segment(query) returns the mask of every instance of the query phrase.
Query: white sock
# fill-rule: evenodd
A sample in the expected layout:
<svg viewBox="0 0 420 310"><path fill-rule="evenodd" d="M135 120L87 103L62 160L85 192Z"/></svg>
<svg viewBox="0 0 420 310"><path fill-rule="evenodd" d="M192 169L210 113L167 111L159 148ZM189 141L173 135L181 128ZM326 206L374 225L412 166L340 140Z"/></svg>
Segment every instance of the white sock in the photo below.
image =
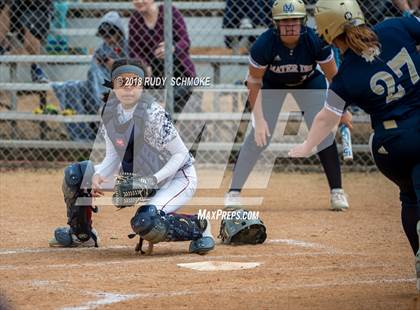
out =
<svg viewBox="0 0 420 310"><path fill-rule="evenodd" d="M213 240L214 238L211 232L211 225L209 220L205 220L207 221L207 226L205 230L202 234L203 237L211 237Z"/></svg>

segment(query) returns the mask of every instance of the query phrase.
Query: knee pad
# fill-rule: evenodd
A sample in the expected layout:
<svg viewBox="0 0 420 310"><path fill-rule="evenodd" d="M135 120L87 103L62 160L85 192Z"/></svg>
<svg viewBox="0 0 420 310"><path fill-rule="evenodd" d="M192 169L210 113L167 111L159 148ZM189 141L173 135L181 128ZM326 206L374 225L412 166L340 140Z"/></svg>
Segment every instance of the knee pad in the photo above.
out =
<svg viewBox="0 0 420 310"><path fill-rule="evenodd" d="M81 170L80 163L74 163L68 166L67 166L64 172L64 177L62 187L63 194L65 199L72 198L74 198L76 195L80 190L81 184L83 179L83 175Z"/></svg>
<svg viewBox="0 0 420 310"><path fill-rule="evenodd" d="M133 231L144 239L152 243L156 243L164 241L183 241L196 240L202 237L202 233L205 229L205 224L198 220L197 216L174 214L169 214L167 215L162 212L157 210L156 206L152 205L144 205L139 208L134 216L131 220L131 224Z"/></svg>
<svg viewBox="0 0 420 310"><path fill-rule="evenodd" d="M90 189L91 187L91 179L94 173L94 169L93 165L91 161L83 161L81 162L74 163L66 167L64 172L63 191L64 195L69 195L74 196L76 192L78 192L81 188L85 188Z"/></svg>
<svg viewBox="0 0 420 310"><path fill-rule="evenodd" d="M144 239L152 243L156 243L160 242L165 241L168 231L168 225L165 221L163 217L154 205L145 205L140 207L139 207L134 216L131 220L131 226L134 232L139 235Z"/></svg>

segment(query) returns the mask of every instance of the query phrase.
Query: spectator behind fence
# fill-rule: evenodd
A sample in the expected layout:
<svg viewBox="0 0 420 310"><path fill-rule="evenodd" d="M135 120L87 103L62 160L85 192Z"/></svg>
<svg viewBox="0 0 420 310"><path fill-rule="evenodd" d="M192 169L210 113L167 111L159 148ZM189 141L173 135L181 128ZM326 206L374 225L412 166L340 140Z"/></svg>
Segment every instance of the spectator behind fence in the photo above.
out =
<svg viewBox="0 0 420 310"><path fill-rule="evenodd" d="M4 54L10 50L10 45L8 41L7 35L10 29L9 7L6 2L6 0L0 0L0 55Z"/></svg>
<svg viewBox="0 0 420 310"><path fill-rule="evenodd" d="M46 39L49 32L52 12L53 11L52 0L12 0L9 12L10 16L10 39L11 53L16 54L42 54L42 46ZM48 82L48 78L44 72L38 64L34 63L31 66L31 73L32 81L44 83Z"/></svg>
<svg viewBox="0 0 420 310"><path fill-rule="evenodd" d="M420 0L412 0L411 3L411 9L418 14L417 15L417 17L420 9Z"/></svg>
<svg viewBox="0 0 420 310"><path fill-rule="evenodd" d="M129 45L130 57L139 60L148 66L149 74L154 77L164 77L164 59L165 55L164 40L164 9L163 5L157 5L154 0L134 0L133 3L136 9L129 21ZM184 19L179 10L172 6L173 22L173 39L174 45L172 50L174 57L174 77L195 77L196 73L195 68L189 55L190 41ZM176 85L174 88L174 111L177 113L181 112L192 94L192 87Z"/></svg>
<svg viewBox="0 0 420 310"><path fill-rule="evenodd" d="M419 13L418 10L419 10L420 0L393 0L394 5L401 11L403 16L415 15Z"/></svg>
<svg viewBox="0 0 420 310"><path fill-rule="evenodd" d="M104 15L100 22L98 29L97 34L103 41L95 51L87 75L87 80L83 81L69 81L52 83L53 90L59 101L61 109L73 111L78 114L96 114L102 103L102 98L109 90L103 86L105 80L111 80L110 70L115 60L127 57L128 51L127 37L122 20L117 12L112 11ZM70 136L73 140L94 139L96 132L96 126L86 126L80 122L79 124L69 124L67 128Z"/></svg>
<svg viewBox="0 0 420 310"><path fill-rule="evenodd" d="M386 18L393 17L397 17L401 15L401 14L406 15L412 12L410 5L407 0L372 0L368 1L362 0L358 0L358 1L367 21L368 25L372 26L382 21Z"/></svg>
<svg viewBox="0 0 420 310"><path fill-rule="evenodd" d="M236 29L251 29L260 26L264 28L271 25L271 7L275 0L255 0L251 1L245 0L226 0L226 6L223 21L223 28ZM229 48L234 48L233 44L236 36L225 36L225 45ZM248 40L250 46L257 39L251 35ZM238 42L242 38L238 37Z"/></svg>

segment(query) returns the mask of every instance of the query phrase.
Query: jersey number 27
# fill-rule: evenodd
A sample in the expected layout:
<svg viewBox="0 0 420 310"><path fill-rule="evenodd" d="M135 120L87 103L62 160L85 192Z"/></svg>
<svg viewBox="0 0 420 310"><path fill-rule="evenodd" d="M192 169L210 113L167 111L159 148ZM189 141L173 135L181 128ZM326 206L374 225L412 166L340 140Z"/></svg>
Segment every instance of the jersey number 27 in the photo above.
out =
<svg viewBox="0 0 420 310"><path fill-rule="evenodd" d="M385 71L380 71L373 76L370 81L370 85L371 89L375 94L379 95L383 95L387 90L386 104L401 98L406 94L405 90L402 85L396 85L396 82L393 76L389 73ZM416 84L420 79L419 75L416 69L415 65L406 48L402 48L400 52L391 60L386 63L400 79L403 75L401 68L405 65L407 65L408 70L412 83ZM380 80L386 85L387 89L382 85L381 86Z"/></svg>

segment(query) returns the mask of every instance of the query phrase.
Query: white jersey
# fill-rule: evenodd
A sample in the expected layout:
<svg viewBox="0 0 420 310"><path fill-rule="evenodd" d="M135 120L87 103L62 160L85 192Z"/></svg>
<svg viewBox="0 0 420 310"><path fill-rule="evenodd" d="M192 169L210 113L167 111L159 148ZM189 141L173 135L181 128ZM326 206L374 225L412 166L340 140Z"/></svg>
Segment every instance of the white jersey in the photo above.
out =
<svg viewBox="0 0 420 310"><path fill-rule="evenodd" d="M178 133L168 114L157 102L153 102L146 110L147 118L144 129L145 133L144 136L145 142L158 151L166 163L164 167L159 171L155 175L159 182L173 176L181 169L193 165L193 159ZM106 154L104 160L99 164L95 166L95 173L105 177L109 177L115 175L120 169L121 160L103 125L101 129L106 143ZM137 105L128 110L123 109L119 104L117 110L119 122L124 123L132 118Z"/></svg>

